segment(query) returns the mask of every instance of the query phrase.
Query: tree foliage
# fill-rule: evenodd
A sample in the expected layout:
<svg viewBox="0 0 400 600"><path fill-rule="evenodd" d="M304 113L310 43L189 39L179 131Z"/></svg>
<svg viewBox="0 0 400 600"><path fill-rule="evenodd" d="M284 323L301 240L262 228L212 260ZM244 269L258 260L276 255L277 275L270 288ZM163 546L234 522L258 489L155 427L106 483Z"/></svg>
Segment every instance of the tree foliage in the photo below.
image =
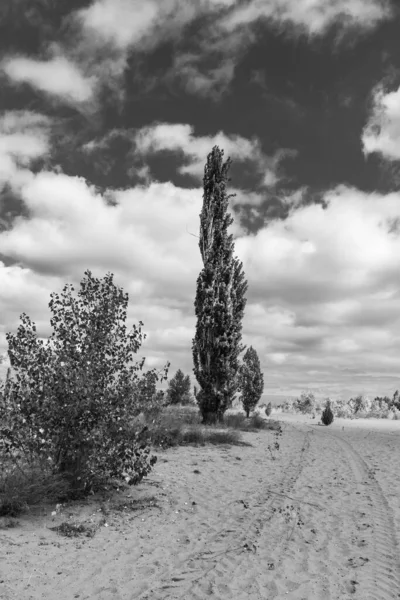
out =
<svg viewBox="0 0 400 600"><path fill-rule="evenodd" d="M359 394L354 398L349 398L348 405L351 411L354 415L367 412L370 410L372 404L372 400L363 394Z"/></svg>
<svg viewBox="0 0 400 600"><path fill-rule="evenodd" d="M191 402L190 391L191 387L190 376L188 375L185 377L181 369L178 369L174 377L169 381L167 393L167 403L172 405L181 404L188 404Z"/></svg>
<svg viewBox="0 0 400 600"><path fill-rule="evenodd" d="M249 417L250 411L253 410L261 398L264 387L263 375L261 371L259 358L256 351L251 346L247 350L243 358L243 363L240 367L239 372L239 388L241 391L241 396L240 398L242 405L247 417Z"/></svg>
<svg viewBox="0 0 400 600"><path fill-rule="evenodd" d="M272 404L273 403L269 402L265 409L265 414L268 416L270 416L272 412Z"/></svg>
<svg viewBox="0 0 400 600"><path fill-rule="evenodd" d="M323 411L321 416L321 420L324 425L328 426L333 422L334 418L334 416L331 407L331 403L329 399L327 399L324 410Z"/></svg>
<svg viewBox="0 0 400 600"><path fill-rule="evenodd" d="M73 488L89 491L95 482L112 477L134 485L149 473L156 460L146 445L141 442L140 431L131 427L132 419L141 412L156 410L162 401L161 396L154 393L158 375L154 370L147 372L140 380L136 372L142 369L145 359L128 366L146 336L141 333L142 322L127 334L125 324L128 296L113 284L113 274L108 274L103 281L93 278L89 269L80 285L79 299L72 298L73 287L64 286L61 297L52 293L49 305L54 317L50 321L54 331L46 345L36 337L36 327L24 312L20 317L22 322L15 335L7 333L8 353L12 367L16 370L16 380L8 379L1 395L0 416L0 436L6 449L24 455L33 455L50 462L55 473L64 473L69 477ZM167 379L168 363L160 380Z"/></svg>
<svg viewBox="0 0 400 600"><path fill-rule="evenodd" d="M302 393L300 397L296 402L296 409L302 413L306 414L311 413L315 410L316 402L314 395L311 391L307 391Z"/></svg>
<svg viewBox="0 0 400 600"><path fill-rule="evenodd" d="M204 189L202 210L200 216L200 236L199 245L204 267L198 276L195 301L196 331L192 346L194 367L193 371L200 387L197 393L197 399L204 423L222 421L224 413L231 405L238 386L238 356L246 348L240 346L242 322L246 300L244 296L247 289L242 263L233 256L234 249L233 236L228 234L227 230L234 220L227 211L229 196L226 195L227 172L230 166L230 158L222 165L223 151L215 145L207 159L203 179Z"/></svg>

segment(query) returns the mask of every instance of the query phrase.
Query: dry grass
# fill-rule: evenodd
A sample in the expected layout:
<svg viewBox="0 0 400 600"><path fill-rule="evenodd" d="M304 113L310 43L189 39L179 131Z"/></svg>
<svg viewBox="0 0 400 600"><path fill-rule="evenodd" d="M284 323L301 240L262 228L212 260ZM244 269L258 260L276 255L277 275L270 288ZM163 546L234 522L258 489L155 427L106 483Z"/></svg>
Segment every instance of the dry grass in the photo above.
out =
<svg viewBox="0 0 400 600"><path fill-rule="evenodd" d="M2 470L0 474L0 517L5 516L16 517L31 506L39 504L43 502L58 502L61 498L67 494L70 486L64 477L49 472L45 472L42 467L34 464L27 464L19 463L18 466L7 457L3 456L1 458Z"/></svg>
<svg viewBox="0 0 400 600"><path fill-rule="evenodd" d="M252 432L260 430L280 430L279 422L264 419L257 413L248 418L242 413L232 414L228 413L224 415L224 422L213 425L202 425L199 410L195 407L186 407L174 406L165 408L158 417L149 424L149 429L147 433L147 440L155 447L165 448L182 445L228 444L233 445L243 445L239 432Z"/></svg>
<svg viewBox="0 0 400 600"><path fill-rule="evenodd" d="M253 415L247 419L244 413L238 413L236 414L226 414L224 420L225 426L243 431L268 430L273 430L279 428L279 424L275 421L271 420L267 420L263 418L257 413Z"/></svg>

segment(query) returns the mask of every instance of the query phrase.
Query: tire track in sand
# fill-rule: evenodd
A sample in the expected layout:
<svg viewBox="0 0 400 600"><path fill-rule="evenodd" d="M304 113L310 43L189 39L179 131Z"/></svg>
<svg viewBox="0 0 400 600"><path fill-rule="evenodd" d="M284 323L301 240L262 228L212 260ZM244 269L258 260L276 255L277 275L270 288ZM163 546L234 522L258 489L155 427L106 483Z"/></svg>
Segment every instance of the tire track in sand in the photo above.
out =
<svg viewBox="0 0 400 600"><path fill-rule="evenodd" d="M243 503L236 501L227 504L223 513L210 529L193 551L189 548L180 558L158 573L159 585L139 595L138 600L202 600L206 597L224 600L260 599L275 597L274 570L268 571L268 564L273 564L287 544L282 523L275 515L272 509L281 507L301 473L304 455L308 452L310 432L294 432L291 425L284 424L280 453L274 463L268 460L267 444L272 441L270 436L265 436L261 433L259 439L263 443L256 445L259 452L259 463L265 465L265 471L260 470L260 476L257 486L251 492ZM205 496L199 498L198 504L204 508L203 519L215 520L212 514L207 514L207 507L211 500ZM269 489L268 482L269 465L274 470L273 489ZM261 469L257 465L249 464L248 469ZM291 436L290 443L285 446L285 436Z"/></svg>
<svg viewBox="0 0 400 600"><path fill-rule="evenodd" d="M363 551L363 555L369 558L368 567L364 569L357 591L361 597L367 600L392 600L400 598L400 573L399 544L396 536L394 521L391 509L378 482L364 460L348 441L333 433L329 432L339 443L353 471L356 482L359 507L360 522L355 525L361 532L367 524L372 526L372 552L368 552L368 546ZM352 561L356 569L361 567L360 560Z"/></svg>
<svg viewBox="0 0 400 600"><path fill-rule="evenodd" d="M399 544L396 535L393 514L382 489L375 477L373 472L362 457L347 440L330 430L304 424L307 429L313 429L316 435L326 441L333 441L343 456L344 460L337 475L343 475L342 482L336 489L331 491L333 495L343 493L348 494L346 503L342 503L342 513L339 508L335 522L329 521L329 503L327 518L333 534L342 545L344 564L347 571L347 597L360 598L364 600L395 600L400 598L400 573ZM349 542L349 537L345 535L341 526L341 513L347 524L346 528L354 532L349 544L342 541L345 536ZM351 470L352 480L344 482L348 468ZM348 523L349 509L352 516L352 522ZM334 502L339 500L333 496L328 496ZM337 597L343 599L343 590ZM338 572L344 572L342 567Z"/></svg>

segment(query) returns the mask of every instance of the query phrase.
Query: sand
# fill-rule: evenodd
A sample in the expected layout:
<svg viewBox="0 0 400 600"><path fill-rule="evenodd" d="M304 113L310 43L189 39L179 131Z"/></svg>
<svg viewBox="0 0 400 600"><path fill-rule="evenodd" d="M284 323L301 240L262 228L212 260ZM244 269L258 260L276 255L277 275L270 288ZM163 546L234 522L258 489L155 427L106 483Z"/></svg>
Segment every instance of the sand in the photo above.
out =
<svg viewBox="0 0 400 600"><path fill-rule="evenodd" d="M115 493L103 513L97 496L78 504L63 507L52 517L55 506L20 517L17 528L0 528L0 599L15 600L127 599L144 600L202 599L251 600L343 600L354 598L365 600L386 600L400 598L400 421L363 420L353 421L338 419L329 427L320 426L308 417L279 414L272 416L282 421L280 449L273 461L267 446L275 442L274 432L242 433L244 446L179 448L158 452L159 459L151 475L136 487ZM64 522L82 522L96 526L94 537L65 537L52 528Z"/></svg>

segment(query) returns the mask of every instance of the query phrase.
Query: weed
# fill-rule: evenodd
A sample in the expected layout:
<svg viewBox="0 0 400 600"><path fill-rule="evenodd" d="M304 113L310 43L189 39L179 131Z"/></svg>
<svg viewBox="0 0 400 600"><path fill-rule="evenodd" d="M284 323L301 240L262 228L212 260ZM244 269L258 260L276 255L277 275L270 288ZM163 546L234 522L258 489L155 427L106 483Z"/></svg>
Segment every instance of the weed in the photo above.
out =
<svg viewBox="0 0 400 600"><path fill-rule="evenodd" d="M64 522L58 526L50 528L48 528L66 537L77 537L83 534L87 537L93 537L97 528L93 527L89 527L83 524L76 524ZM98 524L100 525L105 523L105 521Z"/></svg>
<svg viewBox="0 0 400 600"><path fill-rule="evenodd" d="M231 428L235 429L239 429L243 430L247 428L246 422L246 418L244 414L245 413L237 413L235 414L226 414L224 417L224 425Z"/></svg>
<svg viewBox="0 0 400 600"><path fill-rule="evenodd" d="M243 413L238 413L236 414L226 414L224 417L224 421L223 426L244 431L265 430L276 429L280 427L278 422L273 421L264 419L257 413L253 414L248 420Z"/></svg>
<svg viewBox="0 0 400 600"><path fill-rule="evenodd" d="M276 458L275 452L278 452L280 448L279 439L282 435L282 430L279 425L279 428L275 430L274 437L275 435L275 441L272 445L268 444L267 448L269 451L271 455L272 460L275 460Z"/></svg>
<svg viewBox="0 0 400 600"><path fill-rule="evenodd" d="M241 444L239 434L235 431L214 431L210 430L206 431L205 438L205 443L214 444L214 445L223 444L227 444L236 445Z"/></svg>
<svg viewBox="0 0 400 600"><path fill-rule="evenodd" d="M13 528L18 527L20 523L18 520L11 518L6 518L3 523L2 526L2 528Z"/></svg>
<svg viewBox="0 0 400 600"><path fill-rule="evenodd" d="M36 464L19 463L18 465L11 464L8 469L3 469L0 479L0 516L7 516L14 517L19 515L28 507L39 503L45 500L50 501L57 501L66 493L69 488L69 484L64 476L57 474L52 474L49 468L47 474L40 465Z"/></svg>

